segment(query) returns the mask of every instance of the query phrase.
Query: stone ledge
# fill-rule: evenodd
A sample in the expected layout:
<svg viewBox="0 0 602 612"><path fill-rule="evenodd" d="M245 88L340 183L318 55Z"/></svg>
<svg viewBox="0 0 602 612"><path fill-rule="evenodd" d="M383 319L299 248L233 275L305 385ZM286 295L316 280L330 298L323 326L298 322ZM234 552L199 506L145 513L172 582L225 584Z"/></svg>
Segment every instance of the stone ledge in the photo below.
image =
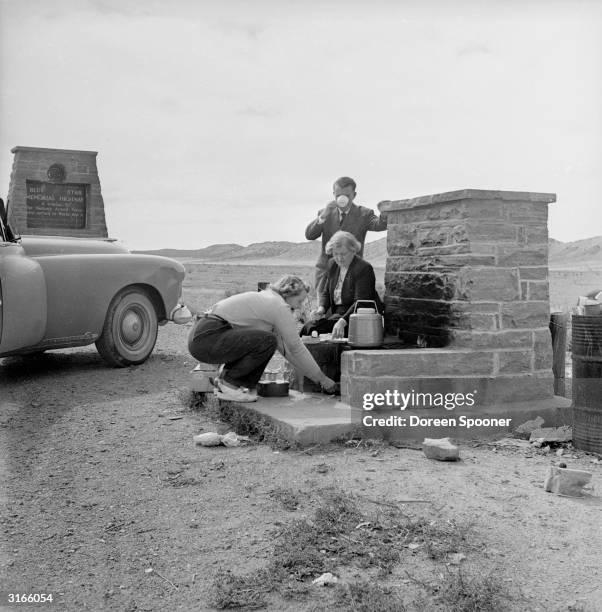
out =
<svg viewBox="0 0 602 612"><path fill-rule="evenodd" d="M355 350L343 352L341 359L341 372L354 376L369 376L373 377L392 376L415 377L419 376L432 377L467 375L475 376L493 374L494 370L494 351L488 350L477 351L470 349L433 349L363 350Z"/></svg>
<svg viewBox="0 0 602 612"><path fill-rule="evenodd" d="M442 203L473 199L486 200L499 200L529 202L552 203L556 201L556 194L549 193L507 191L468 189L459 190L401 200L381 202L378 207L381 212L388 212L400 210L404 210L416 207L433 205Z"/></svg>
<svg viewBox="0 0 602 612"><path fill-rule="evenodd" d="M360 431L363 437L381 438L390 442L409 440L421 441L425 438L440 437L450 437L454 439L482 439L502 436L511 432L519 425L538 416L542 417L547 426L560 426L573 423L571 402L565 398L555 396L549 399L499 403L484 410L466 409L459 409L452 411L430 409L407 411L378 411L364 412L362 416L369 415L376 417L395 415L408 419L411 415L423 418L443 419L456 418L457 424L434 426L423 425L399 427L363 426ZM510 419L508 426L476 426L469 428L460 425L459 416L475 419Z"/></svg>
<svg viewBox="0 0 602 612"><path fill-rule="evenodd" d="M554 378L551 369L526 373L504 374L481 376L477 374L457 375L444 375L433 373L429 376L420 375L412 376L397 375L393 372L376 378L368 375L359 375L343 370L341 377L341 386L342 400L359 409L363 404L363 398L365 393L383 393L396 390L403 393L449 394L447 393L461 394L474 393L476 408L517 401L548 399L553 396Z"/></svg>
<svg viewBox="0 0 602 612"><path fill-rule="evenodd" d="M16 146L11 149L11 153L22 152L30 152L55 153L65 153L90 154L95 156L99 153L97 151L85 150L77 150L69 149L69 150L53 148L45 148L25 146Z"/></svg>

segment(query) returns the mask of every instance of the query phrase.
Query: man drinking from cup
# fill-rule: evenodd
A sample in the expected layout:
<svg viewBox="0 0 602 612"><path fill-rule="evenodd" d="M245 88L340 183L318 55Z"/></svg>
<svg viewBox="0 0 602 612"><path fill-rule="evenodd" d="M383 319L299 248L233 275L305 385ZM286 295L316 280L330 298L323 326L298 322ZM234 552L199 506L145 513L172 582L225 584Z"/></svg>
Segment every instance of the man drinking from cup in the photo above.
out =
<svg viewBox="0 0 602 612"><path fill-rule="evenodd" d="M320 255L316 264L315 279L315 288L319 296L324 287L328 263L331 257L325 252L325 247L335 233L342 230L351 233L360 242L361 248L357 254L362 258L365 238L367 231L383 231L387 229L386 212L378 216L371 209L353 203L356 196L356 182L350 177L341 177L334 182L333 189L334 199L318 212L318 216L306 227L305 234L307 240L314 240L322 236L322 246Z"/></svg>

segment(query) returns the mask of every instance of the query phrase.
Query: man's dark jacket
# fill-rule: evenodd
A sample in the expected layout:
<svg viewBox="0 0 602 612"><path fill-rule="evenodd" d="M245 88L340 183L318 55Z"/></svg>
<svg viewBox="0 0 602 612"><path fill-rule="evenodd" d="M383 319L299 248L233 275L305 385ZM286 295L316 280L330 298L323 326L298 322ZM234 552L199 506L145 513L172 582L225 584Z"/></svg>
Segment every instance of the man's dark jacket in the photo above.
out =
<svg viewBox="0 0 602 612"><path fill-rule="evenodd" d="M375 289L375 276L373 268L369 263L356 255L350 264L342 286L341 299L343 306L347 308L346 312L342 315L349 324L349 316L353 313L356 300L366 300L375 301L379 312L383 312L383 304ZM324 307L326 314L330 308L334 308L334 293L339 275L339 266L332 258L327 265L327 281L323 290L319 297L319 305ZM357 307L372 307L370 303L362 304Z"/></svg>
<svg viewBox="0 0 602 612"><path fill-rule="evenodd" d="M340 230L349 232L357 238L362 246L358 256L363 256L365 236L368 231L383 231L387 229L387 218L382 216L378 217L371 209L353 203L341 226L338 209L330 210L323 224L319 224L317 218L308 225L305 231L306 240L314 240L322 236L322 244L321 253L315 267L325 270L330 258L325 252L325 246L333 235ZM323 209L319 211L318 216L322 214Z"/></svg>

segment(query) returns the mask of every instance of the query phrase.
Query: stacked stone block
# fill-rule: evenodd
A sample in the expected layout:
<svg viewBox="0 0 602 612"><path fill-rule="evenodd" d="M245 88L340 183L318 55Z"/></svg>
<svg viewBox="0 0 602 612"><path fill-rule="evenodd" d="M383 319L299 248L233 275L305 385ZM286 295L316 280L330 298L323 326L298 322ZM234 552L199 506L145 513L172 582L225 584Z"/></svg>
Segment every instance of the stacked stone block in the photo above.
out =
<svg viewBox="0 0 602 612"><path fill-rule="evenodd" d="M356 406L363 387L367 392L411 386L415 389L466 389L470 386L480 392L480 403L492 403L550 396L553 388L551 371L552 355L549 321L547 206L556 199L554 194L474 190L462 190L411 199L381 203L380 210L388 213L387 262L385 276L386 333L401 339L411 346L428 347L423 351L413 349L380 355L373 351L354 351L353 355L344 355L342 388ZM380 357L388 374L373 366Z"/></svg>
<svg viewBox="0 0 602 612"><path fill-rule="evenodd" d="M55 235L79 237L108 237L104 207L96 161L97 151L87 151L17 146L11 150L14 156L9 189L9 221L20 234L41 235ZM51 228L27 227L27 197L26 184L27 180L49 182L48 171L53 164L63 166L65 170L64 183L83 185L86 191L86 217L83 229Z"/></svg>

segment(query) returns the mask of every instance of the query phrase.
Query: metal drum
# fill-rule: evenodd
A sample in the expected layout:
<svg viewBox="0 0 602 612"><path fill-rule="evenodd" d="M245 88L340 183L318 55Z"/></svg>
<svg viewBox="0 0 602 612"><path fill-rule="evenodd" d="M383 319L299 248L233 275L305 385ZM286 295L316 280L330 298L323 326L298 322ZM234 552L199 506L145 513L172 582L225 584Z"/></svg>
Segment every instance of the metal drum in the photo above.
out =
<svg viewBox="0 0 602 612"><path fill-rule="evenodd" d="M577 448L591 452L602 453L602 315L589 316L585 315L573 315L572 319L573 407L573 444Z"/></svg>

